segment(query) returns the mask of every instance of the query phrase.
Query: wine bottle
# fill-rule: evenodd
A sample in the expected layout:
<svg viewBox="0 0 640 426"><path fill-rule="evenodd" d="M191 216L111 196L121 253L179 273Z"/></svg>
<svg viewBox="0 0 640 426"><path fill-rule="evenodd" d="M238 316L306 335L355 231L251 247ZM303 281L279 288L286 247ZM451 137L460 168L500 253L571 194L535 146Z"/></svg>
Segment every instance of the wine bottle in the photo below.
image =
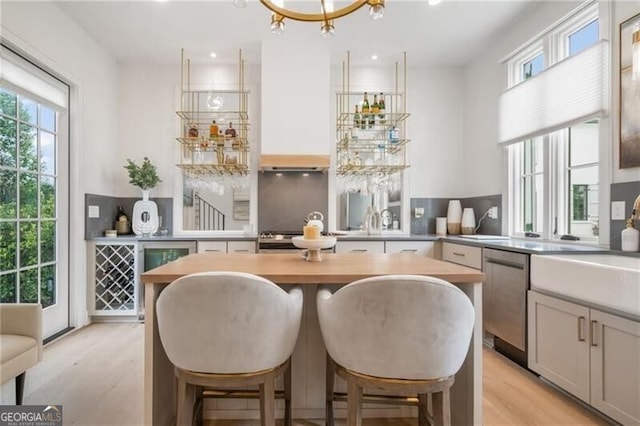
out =
<svg viewBox="0 0 640 426"><path fill-rule="evenodd" d="M378 102L379 115L380 121L381 119L380 124L384 125L385 111L385 105L384 96L382 92L380 92L380 96Z"/></svg>
<svg viewBox="0 0 640 426"><path fill-rule="evenodd" d="M115 217L115 222L128 222L128 218L126 214L124 212L122 206L118 206L118 211Z"/></svg>
<svg viewBox="0 0 640 426"><path fill-rule="evenodd" d="M355 108L354 118L354 122L353 124L355 128L359 128L360 126L361 117L359 111L358 105L356 103Z"/></svg>
<svg viewBox="0 0 640 426"><path fill-rule="evenodd" d="M377 95L374 94L374 100L371 106L371 113L369 114L368 121L368 127L372 129L375 125L375 118L376 116L379 112L379 107L377 99Z"/></svg>
<svg viewBox="0 0 640 426"><path fill-rule="evenodd" d="M368 114L370 111L370 106L368 100L368 96L367 92L364 92L364 96L361 110L363 114Z"/></svg>
<svg viewBox="0 0 640 426"><path fill-rule="evenodd" d="M216 139L218 135L218 132L219 128L215 120L213 120L211 125L210 126L210 131L209 138L212 139Z"/></svg>

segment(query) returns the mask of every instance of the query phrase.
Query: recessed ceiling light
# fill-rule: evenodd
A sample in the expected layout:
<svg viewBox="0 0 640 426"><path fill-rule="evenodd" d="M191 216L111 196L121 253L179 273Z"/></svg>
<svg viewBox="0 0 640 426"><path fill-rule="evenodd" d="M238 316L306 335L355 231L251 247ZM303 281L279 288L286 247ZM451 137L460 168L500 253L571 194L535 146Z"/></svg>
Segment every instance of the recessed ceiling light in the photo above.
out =
<svg viewBox="0 0 640 426"><path fill-rule="evenodd" d="M218 55L214 52L211 52L210 55L211 58L216 58L217 56Z"/></svg>
<svg viewBox="0 0 640 426"><path fill-rule="evenodd" d="M428 0L428 4L431 6L434 6L439 4L444 0Z"/></svg>
<svg viewBox="0 0 640 426"><path fill-rule="evenodd" d="M302 173L303 178L304 177L308 177L309 175L309 173Z"/></svg>
<svg viewBox="0 0 640 426"><path fill-rule="evenodd" d="M376 60L378 59L378 55L377 54L373 54L371 57L372 60Z"/></svg>
<svg viewBox="0 0 640 426"><path fill-rule="evenodd" d="M279 177L283 176L283 174L279 172L275 174L277 175L275 176Z"/></svg>

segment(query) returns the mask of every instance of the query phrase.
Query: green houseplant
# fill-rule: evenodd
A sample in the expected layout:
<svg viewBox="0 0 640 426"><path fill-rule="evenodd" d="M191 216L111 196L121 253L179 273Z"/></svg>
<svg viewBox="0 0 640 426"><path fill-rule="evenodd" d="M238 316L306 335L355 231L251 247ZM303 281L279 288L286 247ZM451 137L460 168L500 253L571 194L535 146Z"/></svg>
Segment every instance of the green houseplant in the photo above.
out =
<svg viewBox="0 0 640 426"><path fill-rule="evenodd" d="M130 159L127 159L127 164L123 167L128 170L129 182L134 185L145 191L153 188L161 181L158 176L156 167L151 162L148 157L144 157L142 165L138 166L135 162Z"/></svg>

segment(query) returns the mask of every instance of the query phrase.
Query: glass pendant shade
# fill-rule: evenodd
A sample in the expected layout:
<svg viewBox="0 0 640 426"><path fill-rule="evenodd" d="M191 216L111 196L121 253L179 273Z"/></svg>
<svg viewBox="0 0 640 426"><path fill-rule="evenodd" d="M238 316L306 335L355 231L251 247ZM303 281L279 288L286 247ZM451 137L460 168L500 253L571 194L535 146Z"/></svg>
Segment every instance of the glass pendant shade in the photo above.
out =
<svg viewBox="0 0 640 426"><path fill-rule="evenodd" d="M272 17L272 19L270 28L272 33L278 35L283 33L285 24L282 18L278 18L275 14Z"/></svg>
<svg viewBox="0 0 640 426"><path fill-rule="evenodd" d="M384 15L384 4L376 4L370 6L369 14L371 19L376 20L382 18Z"/></svg>
<svg viewBox="0 0 640 426"><path fill-rule="evenodd" d="M321 34L323 38L329 38L333 37L335 30L334 26L330 20L329 22L325 22L321 27Z"/></svg>

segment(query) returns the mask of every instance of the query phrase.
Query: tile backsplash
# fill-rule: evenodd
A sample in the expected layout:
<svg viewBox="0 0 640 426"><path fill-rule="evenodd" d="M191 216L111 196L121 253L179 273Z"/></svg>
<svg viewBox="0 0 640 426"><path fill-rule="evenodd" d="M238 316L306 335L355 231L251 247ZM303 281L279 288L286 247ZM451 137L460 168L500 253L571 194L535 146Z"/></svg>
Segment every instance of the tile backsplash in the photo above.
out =
<svg viewBox="0 0 640 426"><path fill-rule="evenodd" d="M435 234L435 227L436 217L446 217L448 208L449 201L454 198L411 198L410 202L411 222L410 226L412 234ZM499 235L502 233L502 195L493 195L463 198L456 198L461 200L462 208L473 208L476 221L476 225L491 206L498 206L498 219L492 219L487 216L481 221L480 226L477 231L478 234ZM424 208L424 215L417 219L414 214L416 208Z"/></svg>
<svg viewBox="0 0 640 426"><path fill-rule="evenodd" d="M105 229L114 229L114 220L118 210L118 206L122 206L125 214L131 219L134 204L142 198L130 197L115 197L92 194L85 194L85 239L87 239L104 236ZM170 235L172 234L173 216L173 198L156 198L152 197L149 199L157 203L159 216L162 217L162 226L168 229ZM99 210L99 218L89 218L89 206L97 206Z"/></svg>
<svg viewBox="0 0 640 426"><path fill-rule="evenodd" d="M640 194L640 181L635 181L631 182L617 183L611 184L610 191L610 196L611 202L621 201L625 201L625 212L624 210L625 219L621 220L610 220L610 249L615 250L621 250L621 233L626 226L626 219L632 214L633 204L635 200ZM640 221L636 221L635 225L637 229L640 225ZM605 208L611 208L610 205Z"/></svg>

